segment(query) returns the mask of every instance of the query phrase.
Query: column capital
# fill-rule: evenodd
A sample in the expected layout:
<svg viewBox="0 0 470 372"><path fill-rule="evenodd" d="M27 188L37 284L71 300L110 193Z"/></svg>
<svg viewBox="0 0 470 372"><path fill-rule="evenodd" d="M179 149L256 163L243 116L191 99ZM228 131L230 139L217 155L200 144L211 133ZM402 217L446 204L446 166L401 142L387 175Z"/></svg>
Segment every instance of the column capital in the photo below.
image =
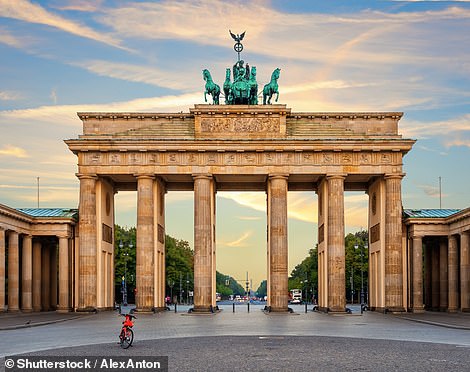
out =
<svg viewBox="0 0 470 372"><path fill-rule="evenodd" d="M384 179L401 179L405 177L406 173L391 173L387 174L384 174Z"/></svg>
<svg viewBox="0 0 470 372"><path fill-rule="evenodd" d="M331 173L333 174L328 174L325 176L327 180L334 179L342 179L344 180L346 178L347 174L341 173Z"/></svg>
<svg viewBox="0 0 470 372"><path fill-rule="evenodd" d="M287 180L289 176L289 174L285 173L272 173L268 175L269 179L285 179Z"/></svg>
<svg viewBox="0 0 470 372"><path fill-rule="evenodd" d="M212 180L213 178L212 174L206 173L200 173L202 174L197 173L196 174L192 174L192 176L193 180L202 179L207 179Z"/></svg>
<svg viewBox="0 0 470 372"><path fill-rule="evenodd" d="M97 180L98 178L99 177L95 174L90 174L76 173L76 177L80 179L90 179Z"/></svg>
<svg viewBox="0 0 470 372"><path fill-rule="evenodd" d="M134 174L134 176L137 180L142 179L150 179L154 180L156 178L155 175L156 174Z"/></svg>

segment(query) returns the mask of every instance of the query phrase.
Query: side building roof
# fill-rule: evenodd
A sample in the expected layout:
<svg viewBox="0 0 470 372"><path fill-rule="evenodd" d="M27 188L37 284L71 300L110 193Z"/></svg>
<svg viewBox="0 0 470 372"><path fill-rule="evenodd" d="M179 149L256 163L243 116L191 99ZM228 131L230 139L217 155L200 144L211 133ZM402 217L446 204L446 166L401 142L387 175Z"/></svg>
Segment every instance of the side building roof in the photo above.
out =
<svg viewBox="0 0 470 372"><path fill-rule="evenodd" d="M62 208L18 208L17 210L28 215L32 217L39 218L57 217L62 218L73 218L78 219L78 209Z"/></svg>
<svg viewBox="0 0 470 372"><path fill-rule="evenodd" d="M405 219L410 218L446 218L451 216L461 211L461 209L404 209L403 216Z"/></svg>

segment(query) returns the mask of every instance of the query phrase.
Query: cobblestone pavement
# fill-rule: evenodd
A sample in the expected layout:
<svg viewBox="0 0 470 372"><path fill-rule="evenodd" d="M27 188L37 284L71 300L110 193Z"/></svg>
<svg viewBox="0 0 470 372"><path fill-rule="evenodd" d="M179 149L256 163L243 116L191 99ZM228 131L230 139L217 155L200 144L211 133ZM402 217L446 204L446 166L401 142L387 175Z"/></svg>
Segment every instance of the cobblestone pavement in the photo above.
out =
<svg viewBox="0 0 470 372"><path fill-rule="evenodd" d="M178 313L171 311L155 314L136 314L138 318L135 322L135 344L130 350L122 350L117 344L117 335L123 318L116 312L106 312L85 315L73 313L67 314L48 313L32 314L0 314L0 333L5 341L0 349L0 357L22 353L60 356L87 355L114 356L160 355L169 357L170 371L230 371L242 369L253 371L273 370L322 371L345 370L380 371L410 370L419 371L467 371L470 364L470 333L469 327L470 314L431 313L394 315L366 312L362 315L354 307L352 315L329 315L310 311L305 314L303 306L293 306L296 314L265 314L260 306L251 306L249 313L247 306L237 305L234 314L232 306L222 306L222 312L210 315L192 315L187 313L187 307L178 307Z"/></svg>

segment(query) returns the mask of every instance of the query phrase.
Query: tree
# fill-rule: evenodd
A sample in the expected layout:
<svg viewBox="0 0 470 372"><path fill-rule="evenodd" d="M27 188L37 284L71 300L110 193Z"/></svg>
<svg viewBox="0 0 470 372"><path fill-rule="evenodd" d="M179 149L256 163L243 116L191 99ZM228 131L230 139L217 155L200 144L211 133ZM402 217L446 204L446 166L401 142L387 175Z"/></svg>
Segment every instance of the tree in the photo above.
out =
<svg viewBox="0 0 470 372"><path fill-rule="evenodd" d="M262 297L267 296L267 280L263 280L260 284L257 290L256 289L257 296L261 298Z"/></svg>
<svg viewBox="0 0 470 372"><path fill-rule="evenodd" d="M308 255L300 264L296 265L292 272L289 278L288 286L289 290L294 289L300 289L304 292L303 296L310 300L312 293L316 295L318 291L318 250L316 245L315 248L310 249Z"/></svg>
<svg viewBox="0 0 470 372"><path fill-rule="evenodd" d="M364 294L364 301L366 301L365 293L368 287L368 232L362 230L353 234L351 233L345 237L345 250L346 272L346 292L347 300L350 301L353 293L356 302L360 302L361 282L361 268L362 270L362 274ZM351 272L352 274L353 290L351 287ZM356 250L355 246L359 247Z"/></svg>
<svg viewBox="0 0 470 372"><path fill-rule="evenodd" d="M217 292L221 294L222 296L227 297L231 295L244 295L245 289L232 277L224 274L217 271L216 274L216 284Z"/></svg>

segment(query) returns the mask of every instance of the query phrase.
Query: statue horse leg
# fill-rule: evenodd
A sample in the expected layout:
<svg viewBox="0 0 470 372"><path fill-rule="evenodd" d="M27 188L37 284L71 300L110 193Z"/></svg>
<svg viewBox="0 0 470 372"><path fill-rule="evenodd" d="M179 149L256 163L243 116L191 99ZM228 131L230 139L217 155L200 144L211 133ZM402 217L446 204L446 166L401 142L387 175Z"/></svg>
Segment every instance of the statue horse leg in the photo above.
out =
<svg viewBox="0 0 470 372"><path fill-rule="evenodd" d="M277 94L275 102L277 102L279 97L279 93L277 90L276 93Z"/></svg>

